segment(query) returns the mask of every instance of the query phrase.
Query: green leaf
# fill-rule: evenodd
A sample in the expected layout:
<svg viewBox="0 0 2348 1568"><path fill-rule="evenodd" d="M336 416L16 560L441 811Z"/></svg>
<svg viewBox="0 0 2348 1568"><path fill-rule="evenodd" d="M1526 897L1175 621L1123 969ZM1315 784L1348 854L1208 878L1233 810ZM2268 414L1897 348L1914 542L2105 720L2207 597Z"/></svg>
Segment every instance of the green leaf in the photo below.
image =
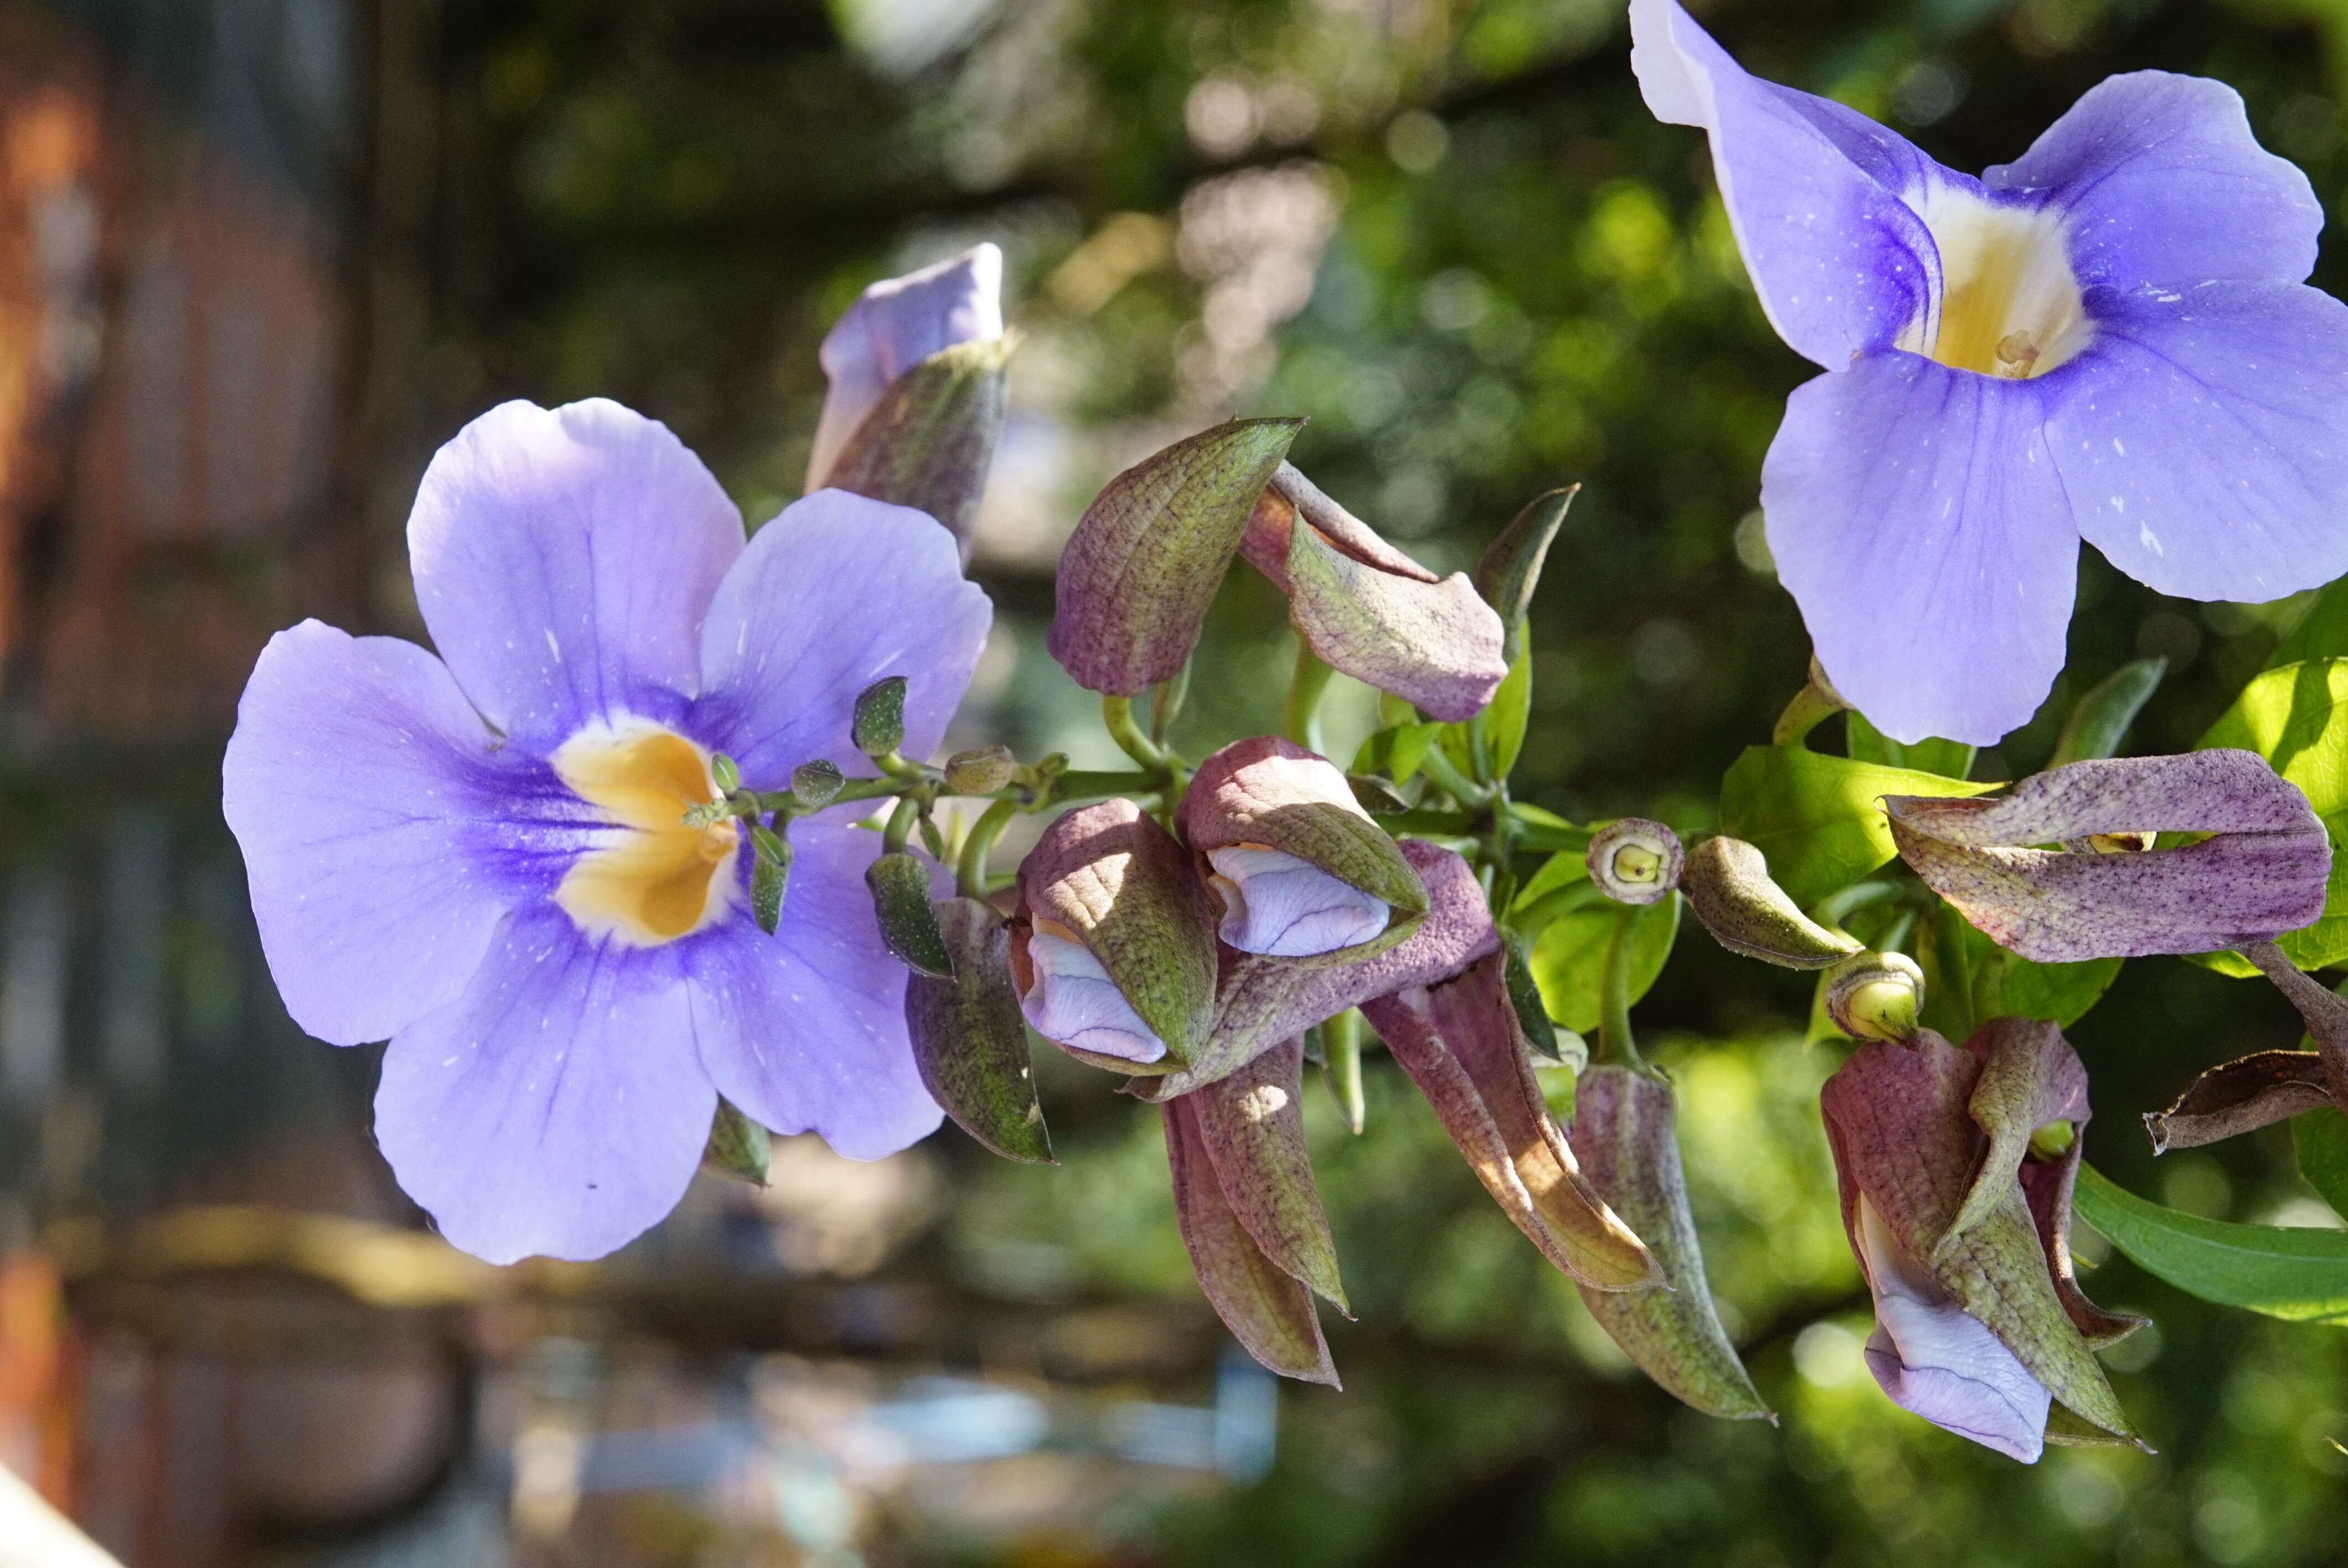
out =
<svg viewBox="0 0 2348 1568"><path fill-rule="evenodd" d="M1444 724L1430 723L1406 723L1376 732L1366 738L1357 752L1350 771L1355 774L1383 774L1399 785L1416 774L1426 752Z"/></svg>
<svg viewBox="0 0 2348 1568"><path fill-rule="evenodd" d="M2269 660L2269 669L2313 660L2348 655L2348 578L2343 578L2314 594Z"/></svg>
<svg viewBox="0 0 2348 1568"><path fill-rule="evenodd" d="M1528 728L1531 686L1531 652L1528 647L1518 653L1492 701L1477 721L1484 726L1493 778L1505 779L1509 775L1519 754Z"/></svg>
<svg viewBox="0 0 2348 1568"><path fill-rule="evenodd" d="M1626 907L1603 898L1564 914L1530 937L1530 968L1543 1004L1552 1020L1578 1032L1594 1031L1600 1020L1601 989L1609 950ZM1676 893L1656 903L1638 907L1631 919L1631 1001L1634 1003L1652 988L1668 958L1678 927L1682 900Z"/></svg>
<svg viewBox="0 0 2348 1568"><path fill-rule="evenodd" d="M2280 948L2301 969L2314 969L2348 960L2348 658L2312 660L2270 669L2252 678L2233 704L2198 743L2200 747L2239 747L2258 753L2304 793L2325 825L2334 852L2323 915L2314 925L2279 938ZM2203 956L2198 960L2224 973L2245 979L2257 972L2246 960L2231 952Z"/></svg>
<svg viewBox="0 0 2348 1568"><path fill-rule="evenodd" d="M1882 795L1974 795L1996 787L1943 775L1830 756L1797 746L1748 748L1723 779L1721 831L1753 844L1765 853L1774 880L1798 904L1806 907L1894 858L1895 848L1878 801Z"/></svg>
<svg viewBox="0 0 2348 1568"><path fill-rule="evenodd" d="M1580 487L1576 485L1543 495L1528 505L1486 551L1475 573L1474 584L1478 593L1499 614L1504 629L1504 654L1513 662L1525 649L1524 630L1531 601L1549 549Z"/></svg>
<svg viewBox="0 0 2348 1568"><path fill-rule="evenodd" d="M2242 1225L2204 1219L2162 1207L2127 1192L2087 1165L2080 1166L2075 1198L2076 1213L2145 1271L2201 1299L2294 1322L2328 1323L2348 1321L2348 1231Z"/></svg>
<svg viewBox="0 0 2348 1568"><path fill-rule="evenodd" d="M1932 737L1910 745L1883 736L1856 708L1846 713L1846 748L1850 759L1880 765L1917 770L1956 779L1965 779L1974 761L1976 748L1969 744Z"/></svg>
<svg viewBox="0 0 2348 1568"><path fill-rule="evenodd" d="M1972 1015L1977 1020L2009 1015L2042 1020L2067 1029L2098 1002L2123 967L2123 958L2110 958L2054 964L2034 962L2005 949L1977 930L1959 921L1972 966Z"/></svg>
<svg viewBox="0 0 2348 1568"><path fill-rule="evenodd" d="M2108 758L2117 755L2131 724L2157 689L2167 670L2166 658L2152 658L2126 664L2089 691L2075 705L2066 721L2049 766L2060 766L2075 761Z"/></svg>
<svg viewBox="0 0 2348 1568"><path fill-rule="evenodd" d="M2348 1217L2348 1120L2336 1110L2326 1108L2305 1112L2291 1121L2299 1173L2337 1213Z"/></svg>

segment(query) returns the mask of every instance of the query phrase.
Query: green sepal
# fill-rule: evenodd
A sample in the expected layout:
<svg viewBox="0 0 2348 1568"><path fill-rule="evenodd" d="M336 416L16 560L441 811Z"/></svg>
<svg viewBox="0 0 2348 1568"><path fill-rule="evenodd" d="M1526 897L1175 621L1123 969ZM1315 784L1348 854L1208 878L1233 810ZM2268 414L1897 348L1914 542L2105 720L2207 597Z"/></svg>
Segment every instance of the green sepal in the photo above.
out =
<svg viewBox="0 0 2348 1568"><path fill-rule="evenodd" d="M788 842L762 825L753 825L750 830L754 851L751 882L751 907L754 919L763 932L770 936L776 933L786 896L793 851Z"/></svg>
<svg viewBox="0 0 2348 1568"><path fill-rule="evenodd" d="M729 1102L720 1096L701 1161L702 1169L709 1173L762 1187L767 1184L769 1173L771 1133Z"/></svg>
<svg viewBox="0 0 2348 1568"><path fill-rule="evenodd" d="M953 978L953 960L942 938L931 897L929 867L914 855L902 851L880 855L865 871L881 938L891 953L918 973L944 980Z"/></svg>
<svg viewBox="0 0 2348 1568"><path fill-rule="evenodd" d="M916 974L909 979L904 1011L915 1061L925 1087L953 1121L980 1143L1004 1158L1028 1163L1055 1163L1033 1077L1026 1034L1011 975L1006 924L996 911L980 900L958 897L935 904L935 922L953 961L952 979Z"/></svg>
<svg viewBox="0 0 2348 1568"><path fill-rule="evenodd" d="M809 811L828 804L839 795L844 786L845 779L839 769L827 759L819 758L801 764L793 772L791 794L798 804Z"/></svg>
<svg viewBox="0 0 2348 1568"><path fill-rule="evenodd" d="M1477 590L1501 618L1504 635L1503 655L1513 663L1524 648L1524 629L1547 554L1581 487L1575 485L1542 495L1529 504L1489 546L1479 561L1473 579Z"/></svg>

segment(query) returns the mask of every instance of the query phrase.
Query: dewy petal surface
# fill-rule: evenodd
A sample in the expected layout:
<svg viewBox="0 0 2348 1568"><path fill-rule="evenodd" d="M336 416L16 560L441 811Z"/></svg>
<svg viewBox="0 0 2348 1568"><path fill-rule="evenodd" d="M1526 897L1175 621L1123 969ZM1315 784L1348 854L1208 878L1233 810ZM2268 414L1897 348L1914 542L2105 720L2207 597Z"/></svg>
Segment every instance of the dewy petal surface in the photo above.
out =
<svg viewBox="0 0 2348 1568"><path fill-rule="evenodd" d="M2068 504L2042 436L2038 382L2001 380L1951 369L1910 354L1868 354L1845 371L1815 378L1796 391L1763 466L1762 497L1769 544L1782 579L1799 602L1820 662L1837 690L1886 734L1910 743L1934 736L1988 745L2030 719L2063 665L2078 548Z"/></svg>
<svg viewBox="0 0 2348 1568"><path fill-rule="evenodd" d="M2145 285L2179 288L2217 279L2298 282L2313 268L2323 213L2307 178L2295 165L2257 146L2240 95L2224 82L2156 71L2110 77L2089 90L2015 162L1985 169L1982 184L1992 191L2035 197L2068 215L2071 263L2084 284L2128 289Z"/></svg>
<svg viewBox="0 0 2348 1568"><path fill-rule="evenodd" d="M2089 350L2046 379L2046 438L2082 534L2124 571L2162 592L2196 599L2264 601L2328 581L2348 569L2348 306L2312 289L2287 283L2209 282L2178 289L2090 295L2097 336Z"/></svg>
<svg viewBox="0 0 2348 1568"><path fill-rule="evenodd" d="M770 938L746 918L733 917L679 945L679 958L689 987L701 1061L720 1093L762 1125L780 1134L813 1130L840 1154L867 1160L895 1153L935 1130L943 1115L921 1081L906 1030L903 1001L908 972L885 950L870 910L863 870L880 851L878 836L829 818L795 823L789 836L794 854L780 924Z"/></svg>
<svg viewBox="0 0 2348 1568"><path fill-rule="evenodd" d="M492 738L440 661L411 643L388 638L357 639L313 620L277 634L262 655L240 704L240 723L223 760L224 811L243 851L254 912L273 977L294 1019L309 1033L341 1045L380 1040L461 995L509 907L551 888L584 826L547 769L511 749L491 750Z"/></svg>
<svg viewBox="0 0 2348 1568"><path fill-rule="evenodd" d="M436 646L472 704L510 739L543 754L586 722L627 715L671 723L700 684L698 629L719 582L744 548L740 514L708 471L663 425L601 398L547 410L521 401L503 404L477 418L438 453L424 476L407 528L418 605Z"/></svg>
<svg viewBox="0 0 2348 1568"><path fill-rule="evenodd" d="M854 700L865 687L890 675L908 679L901 751L910 757L926 757L941 742L985 641L992 609L985 594L963 578L954 538L924 513L840 491L822 490L794 503L760 529L716 592L701 631L705 694L693 712L701 739L735 757L747 778L784 778L801 763L826 756L857 775L873 772L848 738Z"/></svg>
<svg viewBox="0 0 2348 1568"><path fill-rule="evenodd" d="M716 1094L695 1052L693 1003L670 955L589 943L551 904L513 915L460 999L402 1030L386 1052L376 1102L376 1135L403 1189L429 1212L452 1245L499 1264L537 1254L576 1260L604 1256L659 1220L675 1205L695 1171L716 1107Z"/></svg>
<svg viewBox="0 0 2348 1568"><path fill-rule="evenodd" d="M1949 176L1897 134L1838 104L1750 77L1672 0L1632 0L1632 63L1647 103L1659 120L1704 128L1710 137L1716 182L1757 294L1773 326L1790 346L1826 369L1838 369L1859 353L1888 344L1931 307L1939 287L1939 251L1903 194L1928 189Z"/></svg>
<svg viewBox="0 0 2348 1568"><path fill-rule="evenodd" d="M1003 259L998 246L988 242L916 272L873 284L842 314L825 339L818 355L829 383L819 417L806 481L809 492L823 487L835 459L893 381L932 355L958 343L1003 337L1004 324L1000 301Z"/></svg>

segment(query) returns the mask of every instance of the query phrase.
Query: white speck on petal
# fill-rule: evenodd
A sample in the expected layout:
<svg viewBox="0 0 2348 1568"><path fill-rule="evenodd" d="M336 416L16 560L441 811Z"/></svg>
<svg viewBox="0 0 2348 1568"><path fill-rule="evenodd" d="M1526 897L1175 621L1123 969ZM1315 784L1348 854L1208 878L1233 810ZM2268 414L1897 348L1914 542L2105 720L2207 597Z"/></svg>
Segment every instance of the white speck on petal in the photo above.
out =
<svg viewBox="0 0 2348 1568"><path fill-rule="evenodd" d="M551 629L547 629L544 633L546 641L551 651L557 661L561 661L562 655L559 641L555 633Z"/></svg>
<svg viewBox="0 0 2348 1568"><path fill-rule="evenodd" d="M2112 440L2112 446L2116 454L2124 456L2126 456L2126 450L2121 439L2116 436Z"/></svg>
<svg viewBox="0 0 2348 1568"><path fill-rule="evenodd" d="M2139 532L2139 542L2156 555L2165 555L2165 549L2147 524L2140 524Z"/></svg>
<svg viewBox="0 0 2348 1568"><path fill-rule="evenodd" d="M2123 497L2116 495L2109 498L2109 505L2116 513L2125 513L2125 502Z"/></svg>

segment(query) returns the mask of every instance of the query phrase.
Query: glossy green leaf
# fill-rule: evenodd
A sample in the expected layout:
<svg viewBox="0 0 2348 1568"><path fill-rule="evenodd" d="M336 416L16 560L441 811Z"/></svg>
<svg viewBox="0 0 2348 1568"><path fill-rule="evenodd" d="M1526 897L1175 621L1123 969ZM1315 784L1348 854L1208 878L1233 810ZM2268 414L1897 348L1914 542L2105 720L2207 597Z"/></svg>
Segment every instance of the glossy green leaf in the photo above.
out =
<svg viewBox="0 0 2348 1568"><path fill-rule="evenodd" d="M2090 1166L2081 1166L2076 1190L2075 1212L2145 1271L2199 1298L2295 1322L2327 1323L2348 1321L2348 1231L2241 1225L2199 1218L2153 1204L2119 1188Z"/></svg>
<svg viewBox="0 0 2348 1568"><path fill-rule="evenodd" d="M2280 666L2258 674L2198 743L2202 747L2240 747L2258 753L2303 792L2324 824L2334 850L2323 916L2313 926L2281 937L2278 944L2300 968L2312 969L2348 960L2348 658L2328 658ZM2230 952L2204 956L2199 961L2224 973L2246 979L2257 971L2246 960Z"/></svg>
<svg viewBox="0 0 2348 1568"><path fill-rule="evenodd" d="M1972 967L1972 1016L1979 1020L2000 1016L2017 1016L2050 1021L2066 1029L2095 1006L2113 983L2125 961L2117 957L2054 964L2034 962L2005 949L1969 926L1963 926L1963 938Z"/></svg>
<svg viewBox="0 0 2348 1568"><path fill-rule="evenodd" d="M1878 800L1884 795L1973 795L1997 786L1917 771L1830 756L1797 746L1748 748L1723 779L1721 830L1763 850L1773 877L1797 904L1806 907L1893 859L1894 845Z"/></svg>
<svg viewBox="0 0 2348 1568"><path fill-rule="evenodd" d="M1846 749L1850 759L1887 766L1916 770L1962 780L1970 773L1977 748L1966 743L1934 738L1910 744L1894 741L1881 734L1859 712L1853 708L1846 713Z"/></svg>
<svg viewBox="0 0 2348 1568"><path fill-rule="evenodd" d="M2298 1169L2302 1176L2336 1212L2348 1217L2348 1121L2337 1110L2328 1108L2307 1112L2291 1120Z"/></svg>
<svg viewBox="0 0 2348 1568"><path fill-rule="evenodd" d="M1407 723L1375 732L1363 742L1349 771L1355 774L1383 774L1396 784L1406 783L1417 773L1423 757L1445 724L1431 723Z"/></svg>
<svg viewBox="0 0 2348 1568"><path fill-rule="evenodd" d="M1579 1033L1595 1030L1600 1019L1601 989L1609 951L1627 907L1601 898L1548 922L1536 933L1529 934L1531 971L1543 1005L1552 1020ZM1676 893L1656 903L1637 907L1632 917L1631 1000L1634 1003L1654 985L1668 958L1678 928L1682 900Z"/></svg>
<svg viewBox="0 0 2348 1568"><path fill-rule="evenodd" d="M1529 647L1519 652L1488 706L1478 720L1483 727L1492 777L1503 780L1509 775L1521 751L1529 723L1533 657Z"/></svg>

